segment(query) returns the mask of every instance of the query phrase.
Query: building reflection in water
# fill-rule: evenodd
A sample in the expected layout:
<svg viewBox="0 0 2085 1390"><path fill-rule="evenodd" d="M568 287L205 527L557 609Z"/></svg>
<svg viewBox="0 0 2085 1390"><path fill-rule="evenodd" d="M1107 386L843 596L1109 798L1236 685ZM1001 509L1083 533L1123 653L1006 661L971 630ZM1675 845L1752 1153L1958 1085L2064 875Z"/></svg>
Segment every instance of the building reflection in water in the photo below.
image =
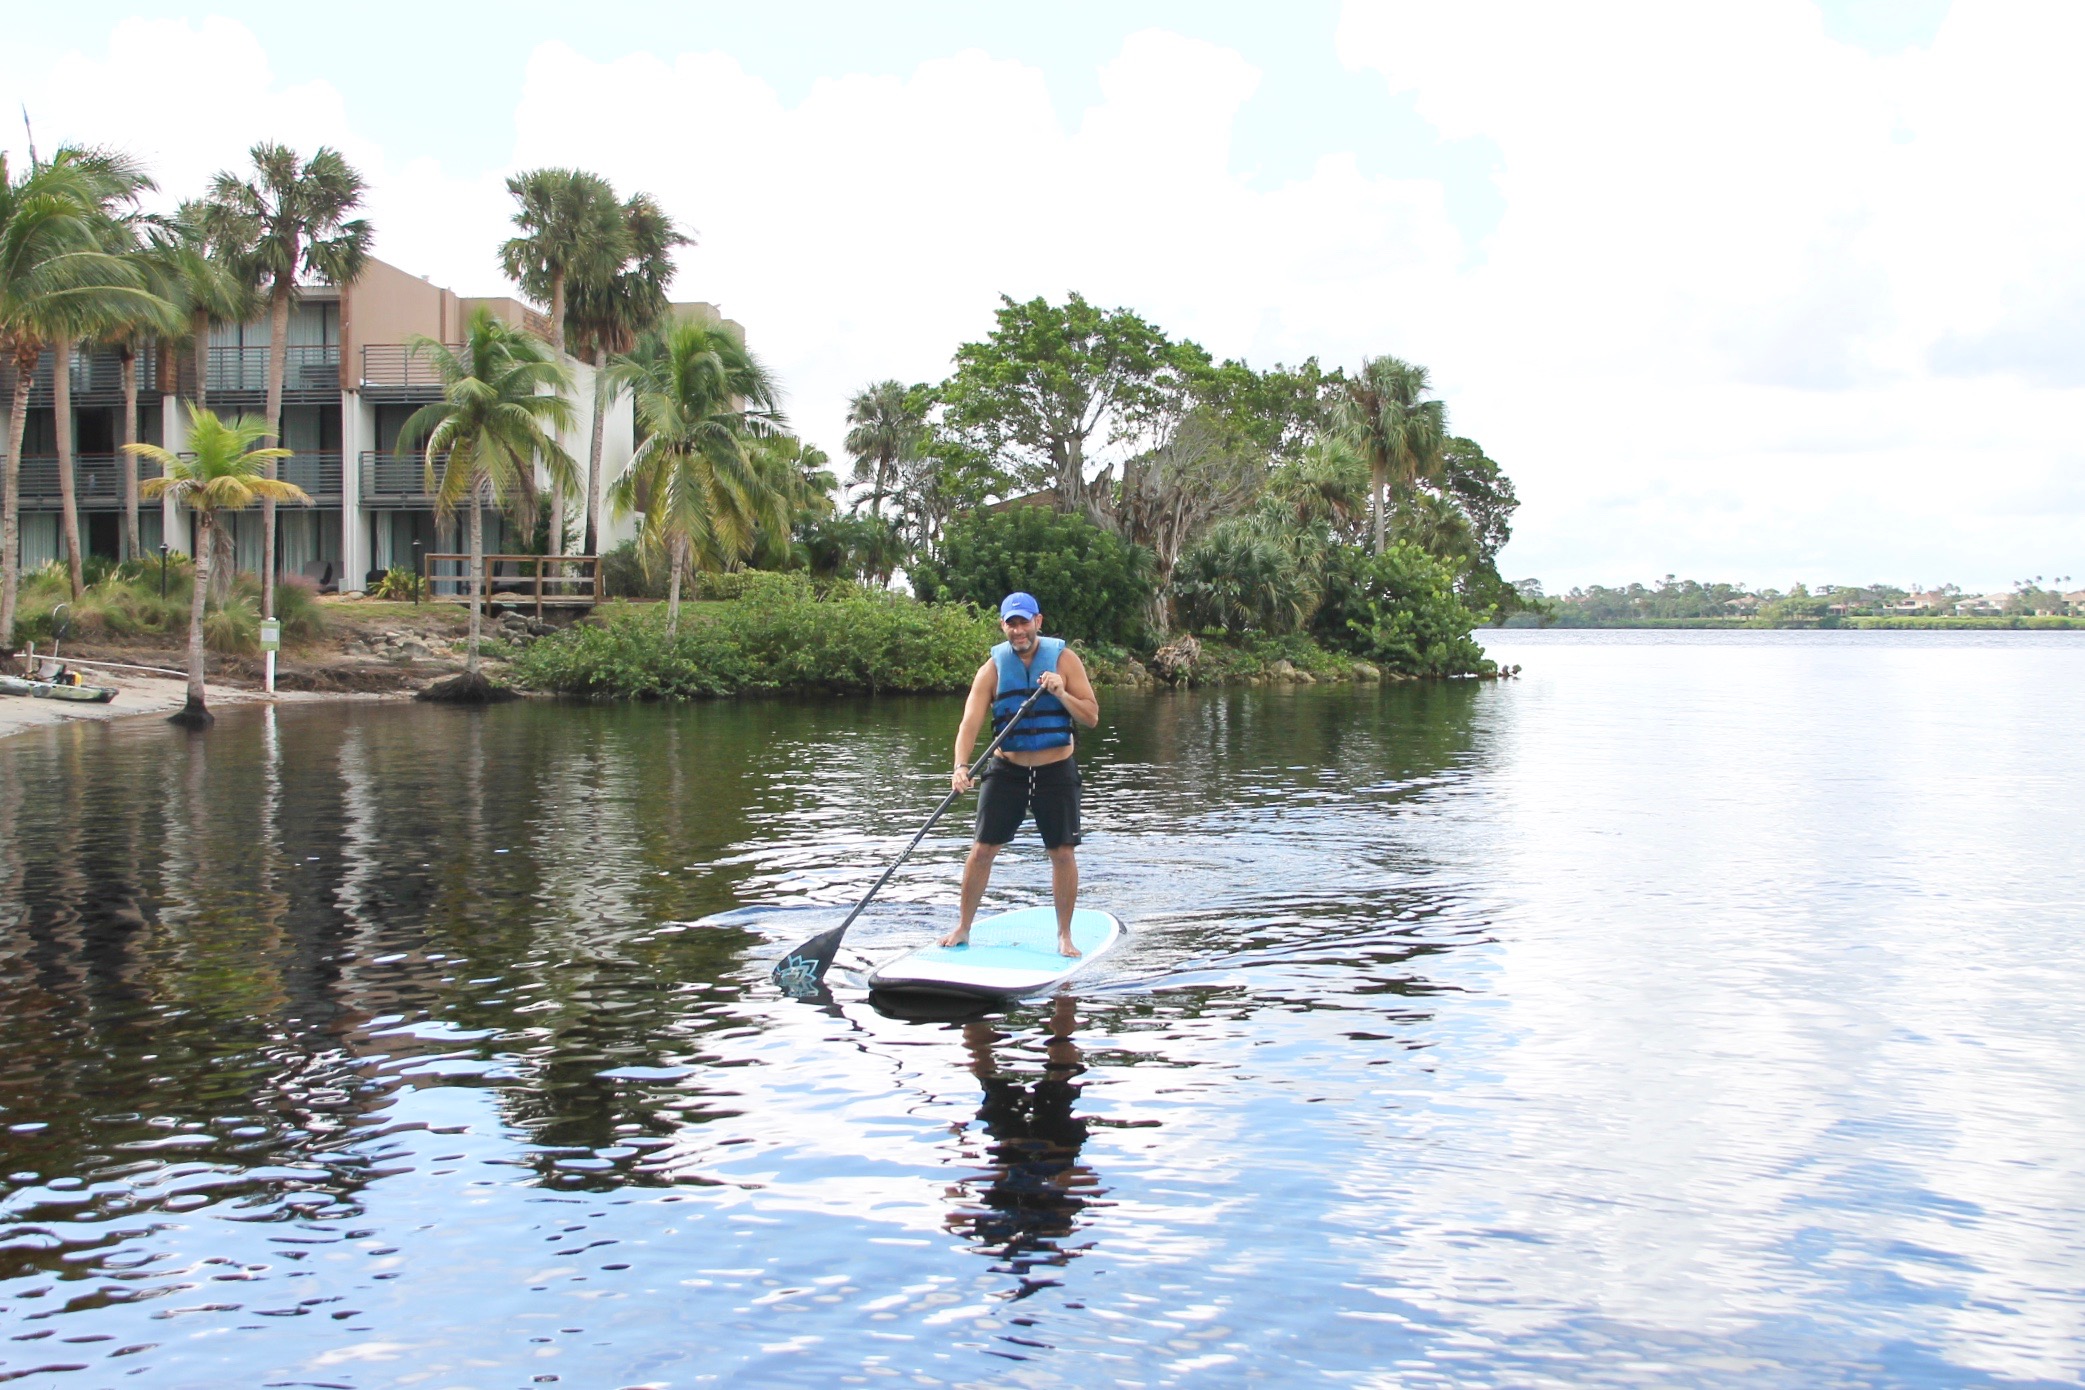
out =
<svg viewBox="0 0 2085 1390"><path fill-rule="evenodd" d="M994 1269L1018 1278L1017 1300L1060 1281L1034 1272L1063 1268L1078 1251L1064 1243L1079 1228L1079 1212L1098 1195L1096 1175L1080 1159L1089 1125L1075 1113L1085 1063L1074 1037L1077 1025L1075 998L1059 995L1046 1022L1045 1063L1039 1076L1012 1070L1001 1056L1008 1038L989 1020L965 1024L963 1032L971 1069L984 1090L977 1117L987 1139L982 1155L989 1181L969 1180L954 1190L963 1205L950 1215L947 1226L971 1239L996 1260Z"/></svg>

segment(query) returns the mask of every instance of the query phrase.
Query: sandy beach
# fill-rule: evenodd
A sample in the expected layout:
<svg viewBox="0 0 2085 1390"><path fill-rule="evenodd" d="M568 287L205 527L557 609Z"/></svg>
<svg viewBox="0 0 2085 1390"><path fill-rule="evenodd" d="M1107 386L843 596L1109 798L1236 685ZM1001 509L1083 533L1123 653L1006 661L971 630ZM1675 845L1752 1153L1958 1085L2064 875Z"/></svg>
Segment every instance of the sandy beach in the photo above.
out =
<svg viewBox="0 0 2085 1390"><path fill-rule="evenodd" d="M40 727L75 722L104 722L124 718L150 716L164 717L183 707L187 685L182 680L137 672L125 673L98 671L91 676L93 683L114 686L119 692L115 700L107 704L84 704L22 696L0 695L0 739ZM272 701L279 704L348 699L363 700L411 698L407 695L354 692L280 691L272 698L259 690L227 685L213 685L208 688L209 705L216 712L237 705Z"/></svg>

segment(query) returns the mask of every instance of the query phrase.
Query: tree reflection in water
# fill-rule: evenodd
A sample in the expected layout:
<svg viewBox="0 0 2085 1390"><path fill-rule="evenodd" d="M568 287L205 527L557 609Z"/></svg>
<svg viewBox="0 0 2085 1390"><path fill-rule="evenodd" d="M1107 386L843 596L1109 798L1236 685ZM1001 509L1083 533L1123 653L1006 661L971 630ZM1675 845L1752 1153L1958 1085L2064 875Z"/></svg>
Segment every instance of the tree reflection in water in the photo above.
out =
<svg viewBox="0 0 2085 1390"><path fill-rule="evenodd" d="M992 1176L980 1195L975 1180L959 1185L954 1194L966 1204L949 1216L948 1229L964 1234L997 1259L994 1269L1019 1278L1015 1301L1061 1281L1032 1274L1037 1267L1063 1268L1078 1251L1062 1244L1078 1228L1078 1215L1097 1192L1095 1173L1079 1161L1089 1124L1073 1112L1082 1087L1075 1079L1087 1069L1074 1036L1077 1025L1075 998L1062 994L1055 999L1046 1026L1045 1064L1039 1077L1006 1070L994 1045L1008 1040L989 1019L964 1025L963 1033L971 1070L984 1089L978 1117L988 1139L983 1155Z"/></svg>

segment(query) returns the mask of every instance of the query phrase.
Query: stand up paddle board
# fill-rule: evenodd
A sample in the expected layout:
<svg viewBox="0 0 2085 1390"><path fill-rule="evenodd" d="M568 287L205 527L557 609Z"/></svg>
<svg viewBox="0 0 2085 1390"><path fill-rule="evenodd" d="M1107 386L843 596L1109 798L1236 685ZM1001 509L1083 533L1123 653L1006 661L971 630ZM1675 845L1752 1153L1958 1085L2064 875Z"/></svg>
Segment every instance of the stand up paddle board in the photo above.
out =
<svg viewBox="0 0 2085 1390"><path fill-rule="evenodd" d="M1052 907L1036 907L979 919L973 923L969 945L957 947L925 946L885 962L867 977L872 991L951 996L973 999L1008 999L1043 991L1066 980L1111 950L1123 936L1122 924L1111 914L1093 909L1075 909L1072 921L1072 940L1082 953L1078 958L1058 954L1056 912Z"/></svg>

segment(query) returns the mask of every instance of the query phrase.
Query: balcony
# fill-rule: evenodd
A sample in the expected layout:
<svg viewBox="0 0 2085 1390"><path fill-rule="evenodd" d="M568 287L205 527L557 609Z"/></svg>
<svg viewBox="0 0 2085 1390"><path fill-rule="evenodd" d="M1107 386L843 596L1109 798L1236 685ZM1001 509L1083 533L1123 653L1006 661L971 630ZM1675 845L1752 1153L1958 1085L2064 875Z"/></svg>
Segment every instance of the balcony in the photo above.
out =
<svg viewBox="0 0 2085 1390"><path fill-rule="evenodd" d="M403 344L370 344L362 347L361 383L364 396L373 399L407 400L411 399L432 400L440 398L443 383L434 365L422 355ZM452 350L460 350L460 345L451 345Z"/></svg>
<svg viewBox="0 0 2085 1390"><path fill-rule="evenodd" d="M77 507L83 511L121 509L123 454L97 454L76 456L74 463L75 497ZM25 511L57 510L62 506L59 479L59 460L54 456L23 456L19 477L19 507ZM138 462L139 483L160 475L159 464L141 458ZM157 503L141 503L150 507Z"/></svg>
<svg viewBox="0 0 2085 1390"><path fill-rule="evenodd" d="M70 373L71 393L76 406L121 402L122 396L121 359L114 351L105 349L80 349L73 354ZM53 381L54 353L43 351L31 379L30 405L49 408L54 402ZM159 391L155 352L147 347L136 354L138 389L141 399ZM11 400L15 378L11 358L0 358L0 399Z"/></svg>
<svg viewBox="0 0 2085 1390"><path fill-rule="evenodd" d="M364 504L387 504L394 507L423 508L433 506L434 496L427 484L425 462L420 454L400 455L386 452L364 451L359 456L361 498Z"/></svg>
<svg viewBox="0 0 2085 1390"><path fill-rule="evenodd" d="M340 347L336 344L292 344L286 350L283 391L285 401L337 399L340 393ZM265 398L270 350L267 346L214 347L207 350L207 392L213 397L224 394ZM194 395L196 369L192 352L181 357L180 389L183 394Z"/></svg>
<svg viewBox="0 0 2085 1390"><path fill-rule="evenodd" d="M278 478L299 487L316 502L339 504L343 494L343 454L336 452L300 452L277 462Z"/></svg>

